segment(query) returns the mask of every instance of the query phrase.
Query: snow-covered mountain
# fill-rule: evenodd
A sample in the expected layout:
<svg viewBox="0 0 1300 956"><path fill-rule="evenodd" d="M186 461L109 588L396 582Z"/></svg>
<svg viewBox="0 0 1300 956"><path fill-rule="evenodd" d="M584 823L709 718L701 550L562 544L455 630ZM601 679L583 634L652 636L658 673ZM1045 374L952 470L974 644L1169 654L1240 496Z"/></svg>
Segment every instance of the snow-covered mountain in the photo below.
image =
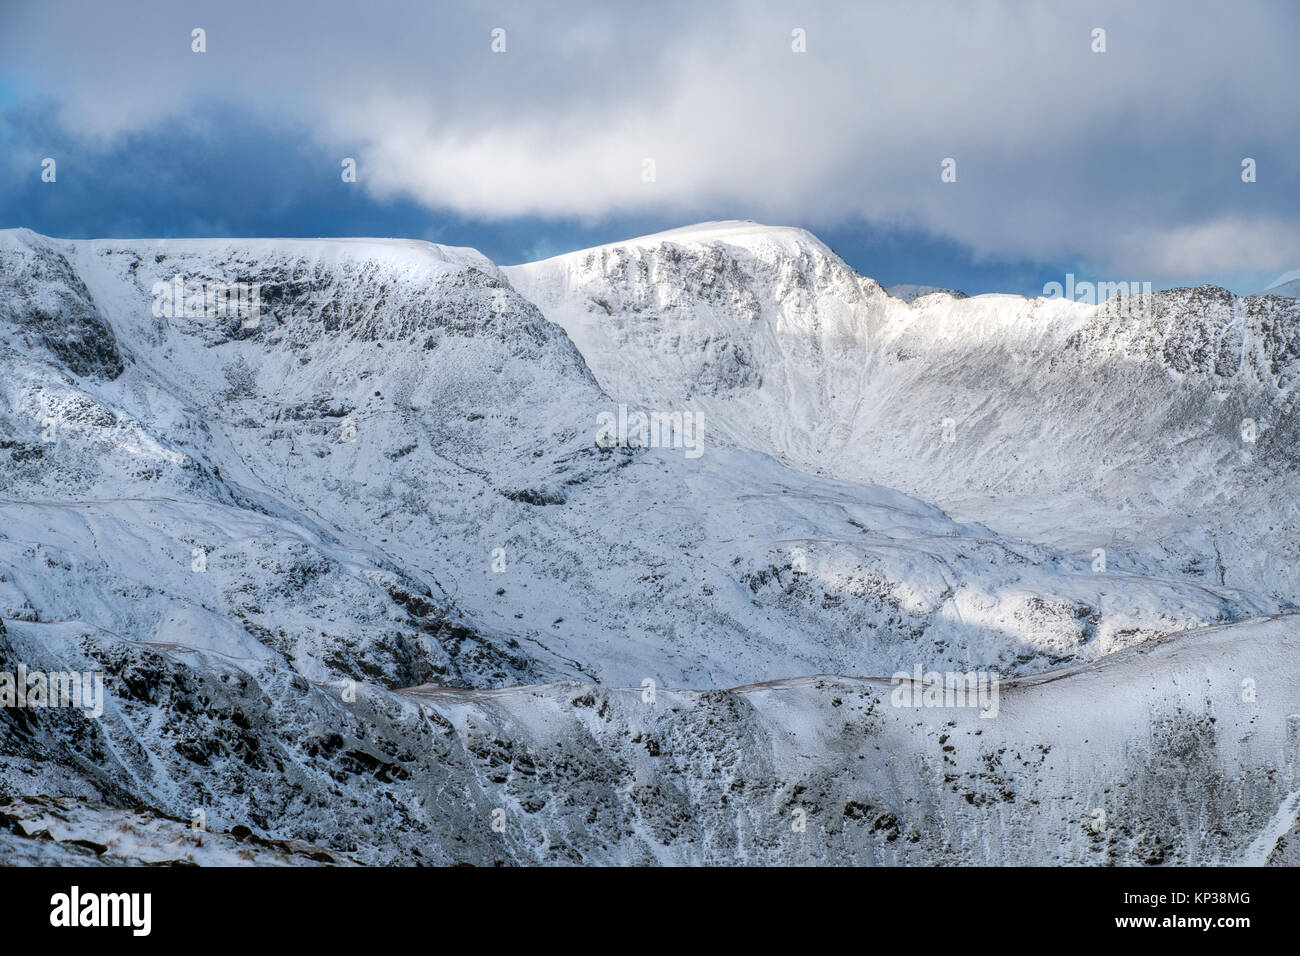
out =
<svg viewBox="0 0 1300 956"><path fill-rule="evenodd" d="M1293 298L1300 298L1300 268L1285 273L1260 294L1265 295L1275 295Z"/></svg>
<svg viewBox="0 0 1300 956"><path fill-rule="evenodd" d="M624 401L666 407L688 404L705 412L718 439L765 452L802 470L893 487L935 503L957 516L1078 555L1105 547L1110 565L1246 589L1286 607L1298 586L1300 522L1296 501L1295 385L1300 373L1300 305L1267 296L1240 299L1213 287L1114 297L1097 306L1056 298L924 296L908 303L890 296L803 230L728 223L666 233L505 269L510 281L571 335L602 386Z"/></svg>
<svg viewBox="0 0 1300 956"><path fill-rule="evenodd" d="M1290 583L1295 553L1287 418L1297 316L1278 298L1232 302L1212 288L1160 294L1139 326L1104 308L1003 296L892 298L803 231L724 223L684 230L504 269L472 250L393 240L55 241L21 229L0 234L0 669L103 671L108 699L97 721L67 710L0 708L0 799L21 800L22 822L60 813L77 833L122 832L126 807L156 815L128 826L162 832L200 808L218 833L210 861L254 833L269 863L322 852L333 862L592 862L1202 860L1275 854L1296 780ZM889 674L916 669L1013 675L999 718L890 703ZM1157 764L1166 733L1217 774L1198 807L1231 817L1210 840L1159 800L1179 771ZM695 423L695 442L609 442L606 429L642 412ZM1102 803L1128 817L1103 845L1073 828ZM256 317L220 306L210 290L257 289ZM1245 677L1261 685L1254 709L1225 716ZM1245 448L1227 432L1250 410L1259 432ZM1094 793L1098 780L1133 785L1124 798ZM157 859L128 839L109 857Z"/></svg>

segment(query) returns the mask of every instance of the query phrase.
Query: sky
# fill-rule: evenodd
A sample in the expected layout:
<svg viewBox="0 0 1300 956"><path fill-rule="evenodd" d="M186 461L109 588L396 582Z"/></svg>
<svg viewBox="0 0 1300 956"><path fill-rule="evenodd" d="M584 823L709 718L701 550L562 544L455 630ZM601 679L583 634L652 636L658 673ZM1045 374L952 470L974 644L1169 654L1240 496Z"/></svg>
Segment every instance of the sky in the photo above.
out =
<svg viewBox="0 0 1300 956"><path fill-rule="evenodd" d="M475 247L505 265L706 220L743 219L808 228L862 273L880 281L1034 295L1069 273L1091 281L1151 282L1154 288L1215 282L1245 295L1300 265L1300 4L1286 0L1113 2L804 2L463 2L372 0L117 0L0 0L0 228L23 227L60 237L393 236ZM55 182L41 180L44 159L55 159ZM355 160L356 182L344 182L343 160ZM1246 159L1254 160L1254 182L1242 181Z"/></svg>

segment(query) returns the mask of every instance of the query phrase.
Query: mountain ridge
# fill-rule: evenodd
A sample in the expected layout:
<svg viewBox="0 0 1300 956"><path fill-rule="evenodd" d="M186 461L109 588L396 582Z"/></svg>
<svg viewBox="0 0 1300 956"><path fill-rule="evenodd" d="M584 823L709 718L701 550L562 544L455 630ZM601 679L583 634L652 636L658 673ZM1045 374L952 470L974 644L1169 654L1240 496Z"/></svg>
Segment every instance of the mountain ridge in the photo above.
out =
<svg viewBox="0 0 1300 956"><path fill-rule="evenodd" d="M1168 514L1188 515L1203 507L1206 492L1187 485L1202 468L1227 469L1224 491L1250 509L1272 502L1297 466L1290 435L1300 351L1300 311L1288 300L1265 296L1241 298L1212 286L1115 297L1096 305L1062 299L985 295L959 300L937 295L902 303L812 245L799 260L781 260L706 237L670 254L642 241L628 248L604 247L601 259L574 252L565 259L504 268L509 278L577 343L602 386L628 400L663 408L692 404L706 411L724 441L767 452L796 468L851 480L878 482L935 502L957 516L1056 547L1089 551L1118 537L1124 546L1168 537ZM1285 509L1285 533L1262 532L1225 562L1243 584L1264 575L1274 596L1289 599L1296 587L1291 533L1299 517ZM1175 529L1172 561L1150 547L1143 559L1161 567L1219 562L1218 548L1194 522ZM1279 549L1288 555L1285 570L1262 556ZM1185 476L1171 483L1164 464L1181 466ZM1043 501L1034 514L1006 502ZM1130 475L1125 487L1110 482L1115 467ZM1016 453L1032 447L1032 472ZM1233 529L1219 526L1210 536L1232 539Z"/></svg>

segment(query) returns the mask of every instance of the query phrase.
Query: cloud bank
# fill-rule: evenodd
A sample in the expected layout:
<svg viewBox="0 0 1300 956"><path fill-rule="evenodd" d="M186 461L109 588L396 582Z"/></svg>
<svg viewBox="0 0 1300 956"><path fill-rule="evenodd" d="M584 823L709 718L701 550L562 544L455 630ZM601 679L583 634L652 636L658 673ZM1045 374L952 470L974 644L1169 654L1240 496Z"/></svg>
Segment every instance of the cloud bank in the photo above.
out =
<svg viewBox="0 0 1300 956"><path fill-rule="evenodd" d="M920 231L966 246L974 257L1083 261L1134 279L1204 272L1277 271L1300 263L1300 131L1298 127L1300 6L1277 3L832 3L480 4L360 2L174 4L20 2L0 13L3 69L87 151L117 148L134 133L201 122L199 106L215 104L266 125L287 124L312 131L301 149L357 162L357 187L378 200L406 201L473 218L654 216L692 222L705 208L744 208L757 219L827 228L856 221ZM191 52L192 29L206 31L206 53ZM1258 181L1243 183L1241 162L1255 159ZM955 159L956 182L941 182L941 163ZM33 158L16 145L9 166ZM1105 30L1105 52L1095 52L1097 28Z"/></svg>

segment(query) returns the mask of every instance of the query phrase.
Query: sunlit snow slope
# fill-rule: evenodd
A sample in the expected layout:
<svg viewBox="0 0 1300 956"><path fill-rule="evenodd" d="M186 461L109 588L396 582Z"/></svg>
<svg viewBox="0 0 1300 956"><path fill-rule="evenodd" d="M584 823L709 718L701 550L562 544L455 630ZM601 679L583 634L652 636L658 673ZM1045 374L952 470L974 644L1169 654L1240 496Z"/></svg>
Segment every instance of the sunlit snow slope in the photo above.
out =
<svg viewBox="0 0 1300 956"><path fill-rule="evenodd" d="M1082 556L1104 547L1109 567L1186 576L1211 584L1248 589L1288 607L1300 583L1300 466L1295 385L1300 378L1300 303L1271 295L1240 299L1212 286L1109 299L1097 307L1070 300L993 295L959 298L938 292L903 302L856 272L807 231L747 224L715 222L504 269L513 284L570 334L603 387L628 404L702 410L717 439L766 452L798 468L857 481L878 482L929 500L962 518Z"/></svg>

